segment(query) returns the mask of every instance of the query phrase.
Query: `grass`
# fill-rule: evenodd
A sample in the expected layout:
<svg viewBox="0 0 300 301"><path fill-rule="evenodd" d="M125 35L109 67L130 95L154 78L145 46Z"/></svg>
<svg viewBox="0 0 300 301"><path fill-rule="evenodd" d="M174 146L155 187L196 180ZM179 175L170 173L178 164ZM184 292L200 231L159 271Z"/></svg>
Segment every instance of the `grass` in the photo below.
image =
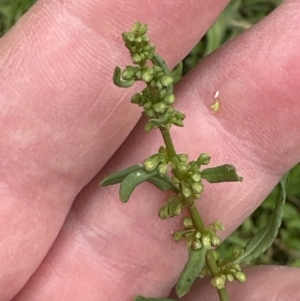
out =
<svg viewBox="0 0 300 301"><path fill-rule="evenodd" d="M184 60L183 75L190 70L204 57L219 47L225 42L240 34L245 30L263 18L279 5L283 1L279 0L233 0L227 7L207 33ZM284 212L282 226L274 243L268 250L257 259L255 263L274 264L281 264L300 267L300 170L300 163L291 170L290 179L287 191L287 201ZM234 234L230 236L222 246L222 250L229 253L234 244L244 246L247 240L253 236L268 220L274 206L274 193L272 193L262 204L237 230ZM30 7L34 4L36 0L0 0L0 36L4 35Z"/></svg>

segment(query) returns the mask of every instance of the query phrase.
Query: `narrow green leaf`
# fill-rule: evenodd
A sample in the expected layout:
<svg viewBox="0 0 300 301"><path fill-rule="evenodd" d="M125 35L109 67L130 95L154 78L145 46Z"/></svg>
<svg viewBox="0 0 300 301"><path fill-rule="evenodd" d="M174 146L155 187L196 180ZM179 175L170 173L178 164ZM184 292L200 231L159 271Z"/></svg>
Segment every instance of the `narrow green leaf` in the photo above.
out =
<svg viewBox="0 0 300 301"><path fill-rule="evenodd" d="M176 285L176 292L177 294L180 298L189 292L192 285L196 279L200 274L205 264L205 258L207 250L206 248L202 246L202 248L198 250L190 250L189 253L189 257L187 262L180 276Z"/></svg>
<svg viewBox="0 0 300 301"><path fill-rule="evenodd" d="M181 60L171 71L170 74L173 76L174 80L174 84L178 82L182 77L182 74L183 64Z"/></svg>
<svg viewBox="0 0 300 301"><path fill-rule="evenodd" d="M143 169L140 170L132 172L125 177L125 178L121 183L119 192L120 200L125 203L129 200L130 196L136 187L138 185L146 181L153 176L157 174L156 170L152 172L148 172Z"/></svg>
<svg viewBox="0 0 300 301"><path fill-rule="evenodd" d="M169 176L165 175L161 176L158 174L154 176L153 176L147 180L148 182L152 184L158 188L163 191L168 191L170 190L175 192L178 193L179 191L173 184Z"/></svg>
<svg viewBox="0 0 300 301"><path fill-rule="evenodd" d="M175 300L167 298L146 298L142 296L138 296L134 297L133 301L175 301Z"/></svg>
<svg viewBox="0 0 300 301"><path fill-rule="evenodd" d="M266 251L266 249L270 247L277 235L281 222L283 214L284 205L286 198L286 189L288 178L288 173L284 175L284 176L278 184L277 187L278 193L274 210L266 226L259 230L256 234L247 244L244 251L238 258L234 260L233 264L247 263L258 257L262 253Z"/></svg>
<svg viewBox="0 0 300 301"><path fill-rule="evenodd" d="M143 170L143 166L139 165L135 165L133 166L132 166L123 170L113 173L104 179L100 184L102 186L107 186L116 184L122 182L125 178L126 176L135 171L139 171Z"/></svg>
<svg viewBox="0 0 300 301"><path fill-rule="evenodd" d="M121 87L127 88L132 86L134 83L134 79L130 80L126 80L122 79L122 75L121 74L122 72L120 68L118 67L116 67L114 71L113 77L113 81L116 86Z"/></svg>
<svg viewBox="0 0 300 301"><path fill-rule="evenodd" d="M242 181L243 179L242 177L238 176L238 175L234 166L232 165L227 164L223 165L211 168L207 168L203 170L202 170L201 174L204 179L211 183L227 182L234 181Z"/></svg>

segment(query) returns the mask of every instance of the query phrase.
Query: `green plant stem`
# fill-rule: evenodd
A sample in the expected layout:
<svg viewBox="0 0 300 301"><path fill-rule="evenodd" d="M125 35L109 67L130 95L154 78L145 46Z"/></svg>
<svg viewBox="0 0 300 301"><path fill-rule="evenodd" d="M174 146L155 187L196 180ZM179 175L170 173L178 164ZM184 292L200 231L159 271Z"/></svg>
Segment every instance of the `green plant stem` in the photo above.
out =
<svg viewBox="0 0 300 301"><path fill-rule="evenodd" d="M205 233L206 230L202 220L197 209L195 205L194 204L192 205L187 207L187 208L195 226L197 230L201 233ZM206 257L208 266L213 276L217 276L219 273L219 269L215 260L212 250L207 250L207 254ZM221 288L223 289L217 289L218 294L221 301L229 301L229 297L226 288Z"/></svg>
<svg viewBox="0 0 300 301"><path fill-rule="evenodd" d="M161 134L165 143L166 149L170 159L176 156L176 152L174 146L169 130L164 128L165 127L160 127ZM205 233L206 229L196 207L193 202L193 204L187 207L190 215L197 229L201 233ZM219 269L216 263L212 250L208 250L206 255L207 263L212 275L215 276L219 274ZM153 62L162 67L165 72L170 73L163 59L156 54L153 59ZM229 297L226 288L217 289L220 301L229 301ZM173 90L173 85L170 85L168 89Z"/></svg>
<svg viewBox="0 0 300 301"><path fill-rule="evenodd" d="M164 129L160 128L161 133L166 146L167 151L170 158L174 158L172 157L176 156L176 153L172 139L170 135L170 133L168 129Z"/></svg>

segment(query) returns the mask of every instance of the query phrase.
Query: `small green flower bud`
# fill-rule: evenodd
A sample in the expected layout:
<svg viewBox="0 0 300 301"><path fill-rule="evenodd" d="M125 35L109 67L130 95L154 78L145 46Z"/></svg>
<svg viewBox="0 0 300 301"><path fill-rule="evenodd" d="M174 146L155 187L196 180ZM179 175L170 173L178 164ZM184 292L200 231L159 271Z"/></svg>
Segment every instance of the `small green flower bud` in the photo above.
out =
<svg viewBox="0 0 300 301"><path fill-rule="evenodd" d="M160 164L158 167L158 171L161 176L165 175L167 173L168 169L168 165L166 164Z"/></svg>
<svg viewBox="0 0 300 301"><path fill-rule="evenodd" d="M193 185L192 183L192 188L195 193L200 194L203 192L204 188L204 186L200 183L194 183Z"/></svg>
<svg viewBox="0 0 300 301"><path fill-rule="evenodd" d="M150 158L146 159L143 163L143 166L145 170L149 172L154 171L157 167L159 163L159 160L156 160L152 158Z"/></svg>
<svg viewBox="0 0 300 301"><path fill-rule="evenodd" d="M221 244L221 240L218 236L214 235L211 237L211 245L214 246L219 246Z"/></svg>
<svg viewBox="0 0 300 301"><path fill-rule="evenodd" d="M235 279L234 278L232 274L226 274L226 279L231 282Z"/></svg>
<svg viewBox="0 0 300 301"><path fill-rule="evenodd" d="M164 101L169 104L173 104L175 101L175 95L174 94L170 94L164 97Z"/></svg>
<svg viewBox="0 0 300 301"><path fill-rule="evenodd" d="M242 272L237 272L233 274L234 278L238 281L242 283L244 283L246 280L246 275Z"/></svg>
<svg viewBox="0 0 300 301"><path fill-rule="evenodd" d="M161 146L159 149L159 153L163 154L167 154L166 147L165 146Z"/></svg>
<svg viewBox="0 0 300 301"><path fill-rule="evenodd" d="M190 188L186 187L185 186L182 190L182 193L185 198L187 198L191 196L192 192Z"/></svg>
<svg viewBox="0 0 300 301"><path fill-rule="evenodd" d="M169 210L169 206L167 205L163 206L159 211L159 217L162 219L166 219L170 217Z"/></svg>
<svg viewBox="0 0 300 301"><path fill-rule="evenodd" d="M152 80L153 76L153 72L154 73L152 68L145 68L142 72L142 77L143 81L146 81L144 82L148 83Z"/></svg>
<svg viewBox="0 0 300 301"><path fill-rule="evenodd" d="M211 157L210 155L206 153L202 153L202 155L201 153L197 160L198 163L202 165L206 165L209 164Z"/></svg>
<svg viewBox="0 0 300 301"><path fill-rule="evenodd" d="M131 99L131 103L138 104L140 105L142 101L143 98L141 94L139 93L137 93L133 95Z"/></svg>
<svg viewBox="0 0 300 301"><path fill-rule="evenodd" d="M183 204L180 203L176 204L176 205L174 209L173 214L173 215L178 216L181 214L182 209L182 205Z"/></svg>
<svg viewBox="0 0 300 301"><path fill-rule="evenodd" d="M135 53L134 55L133 53L132 60L134 64L138 64L142 61L141 56L137 53Z"/></svg>
<svg viewBox="0 0 300 301"><path fill-rule="evenodd" d="M154 129L155 126L150 123L147 123L144 128L145 132L148 133L153 129Z"/></svg>
<svg viewBox="0 0 300 301"><path fill-rule="evenodd" d="M199 239L194 239L191 246L193 250L199 250L202 246L202 245Z"/></svg>
<svg viewBox="0 0 300 301"><path fill-rule="evenodd" d="M201 180L201 175L199 174L193 174L191 177L192 181L195 182L200 182Z"/></svg>
<svg viewBox="0 0 300 301"><path fill-rule="evenodd" d="M134 42L136 37L136 36L134 32L125 32L127 33L123 33L122 36L124 41L127 42Z"/></svg>
<svg viewBox="0 0 300 301"><path fill-rule="evenodd" d="M156 116L155 112L151 109L147 110L145 110L146 115L150 118L154 118Z"/></svg>
<svg viewBox="0 0 300 301"><path fill-rule="evenodd" d="M174 80L172 76L167 75L163 75L159 80L163 87L167 87L172 84Z"/></svg>
<svg viewBox="0 0 300 301"><path fill-rule="evenodd" d="M172 236L175 242L179 242L183 237L183 234L186 232L182 231L175 231L177 232L173 232Z"/></svg>
<svg viewBox="0 0 300 301"><path fill-rule="evenodd" d="M177 156L181 163L182 162L186 162L188 159L188 155L186 154L181 154L177 155Z"/></svg>
<svg viewBox="0 0 300 301"><path fill-rule="evenodd" d="M166 109L167 109L167 105L163 102L159 102L153 105L153 109L156 113L160 113L161 114L165 113Z"/></svg>
<svg viewBox="0 0 300 301"><path fill-rule="evenodd" d="M225 277L220 276L216 276L212 278L211 283L213 286L220 290L221 289L225 287L225 282L226 282L224 278Z"/></svg>
<svg viewBox="0 0 300 301"><path fill-rule="evenodd" d="M139 54L140 56L141 61L146 60L146 57L144 53L142 52Z"/></svg>
<svg viewBox="0 0 300 301"><path fill-rule="evenodd" d="M138 70L140 70L136 67L130 66L127 66L122 72L122 78L125 80L129 80L133 79L133 78Z"/></svg>
<svg viewBox="0 0 300 301"><path fill-rule="evenodd" d="M155 86L158 90L162 90L163 88L162 84L158 81L155 82Z"/></svg>
<svg viewBox="0 0 300 301"><path fill-rule="evenodd" d="M142 37L138 36L140 37L136 37L135 42L135 43L139 43L138 44L142 42Z"/></svg>
<svg viewBox="0 0 300 301"><path fill-rule="evenodd" d="M180 172L186 172L189 168L188 164L184 163L183 161L182 163L178 164L178 168L182 171Z"/></svg>
<svg viewBox="0 0 300 301"><path fill-rule="evenodd" d="M158 99L159 98L161 100L163 100L167 103L165 100L164 99L164 98L166 94L166 89L163 89L159 91Z"/></svg>
<svg viewBox="0 0 300 301"><path fill-rule="evenodd" d="M183 220L183 224L186 229L193 228L194 226L191 218L189 217L185 217Z"/></svg>
<svg viewBox="0 0 300 301"><path fill-rule="evenodd" d="M143 106L145 110L148 110L152 108L152 102L150 101L146 101L148 102L145 102Z"/></svg>
<svg viewBox="0 0 300 301"><path fill-rule="evenodd" d="M234 271L241 271L241 268L239 264L236 264L232 266L232 269L234 269Z"/></svg>
<svg viewBox="0 0 300 301"><path fill-rule="evenodd" d="M146 34L148 29L148 26L146 24L142 24L140 22L138 27L137 30L139 34L140 35L142 36Z"/></svg>
<svg viewBox="0 0 300 301"><path fill-rule="evenodd" d="M220 222L219 221L215 221L217 222L214 222L213 227L215 230L216 231L224 231L225 229L224 225Z"/></svg>
<svg viewBox="0 0 300 301"><path fill-rule="evenodd" d="M211 249L211 241L209 236L207 235L203 235L201 239L203 246L207 249Z"/></svg>
<svg viewBox="0 0 300 301"><path fill-rule="evenodd" d="M195 234L195 237L199 239L200 239L202 235L201 232L197 231Z"/></svg>
<svg viewBox="0 0 300 301"><path fill-rule="evenodd" d="M143 71L139 70L135 73L135 77L137 80L141 80L142 78L142 72Z"/></svg>

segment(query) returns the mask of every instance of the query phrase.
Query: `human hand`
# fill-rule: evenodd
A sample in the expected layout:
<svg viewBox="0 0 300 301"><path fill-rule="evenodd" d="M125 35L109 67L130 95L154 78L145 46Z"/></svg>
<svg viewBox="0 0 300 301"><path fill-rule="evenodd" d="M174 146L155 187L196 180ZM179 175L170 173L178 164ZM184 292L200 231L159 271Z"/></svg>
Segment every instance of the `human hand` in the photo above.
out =
<svg viewBox="0 0 300 301"><path fill-rule="evenodd" d="M144 135L142 121L138 122L132 133L126 138L140 117L140 110L128 102L132 91L114 87L111 80L114 66L129 63L119 34L130 28L137 19L148 23L151 37L161 55L171 67L183 58L209 27L228 1L216 1L144 3L143 8L138 1L123 2L90 0L86 1L40 1L0 42L1 86L1 162L0 211L2 247L0 251L1 277L0 300L26 301L77 300L128 300L137 294L156 296L167 295L176 281L186 259L185 246L174 245L170 233L178 227L178 220L160 221L156 215L165 194L144 184L135 191L129 203L123 206L118 200L117 187L99 188L98 183L110 172L137 163L161 145L161 138L155 133ZM201 151L212 154L212 166L226 162L234 164L244 179L243 183L229 183L207 186L198 205L207 222L221 220L226 228L224 237L236 228L260 203L285 172L300 160L299 145L300 111L298 103L299 61L299 40L298 35L300 2L288 1L262 22L208 57L177 85L177 107L187 114L184 130L173 128L176 148L196 157ZM249 269L247 284L228 285L232 300L270 300L281 291L280 301L298 295L296 279L300 271L286 268L256 268ZM192 300L201 295L205 301L217 298L206 282L200 282L184 300ZM215 90L220 90L221 111L212 115L210 108Z"/></svg>

